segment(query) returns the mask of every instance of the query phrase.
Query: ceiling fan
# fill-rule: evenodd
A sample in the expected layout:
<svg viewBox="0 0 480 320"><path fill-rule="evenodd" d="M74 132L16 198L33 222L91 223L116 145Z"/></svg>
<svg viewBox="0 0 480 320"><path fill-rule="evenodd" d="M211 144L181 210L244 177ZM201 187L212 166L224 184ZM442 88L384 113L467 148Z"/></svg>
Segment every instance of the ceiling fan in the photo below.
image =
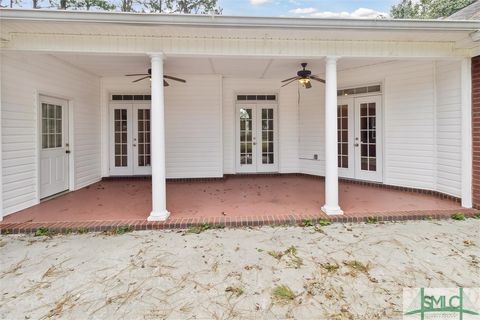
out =
<svg viewBox="0 0 480 320"><path fill-rule="evenodd" d="M143 74L130 74L124 75L128 77L133 76L144 76L131 82L133 83L138 82L140 81L148 78L151 79L151 70L149 67L148 72L149 73ZM164 80L163 81L164 87L170 86L169 85L169 84L165 79L168 79L184 83L186 83L186 80L179 78L174 77L172 76L164 75Z"/></svg>
<svg viewBox="0 0 480 320"><path fill-rule="evenodd" d="M318 76L312 75L311 71L306 69L307 63L301 63L301 65L303 69L297 72L297 76L287 79L283 80L282 83L287 82L281 87L283 87L297 80L298 80L301 85L308 89L312 87L311 82L311 80L315 80L320 82L325 83L325 80L317 77Z"/></svg>

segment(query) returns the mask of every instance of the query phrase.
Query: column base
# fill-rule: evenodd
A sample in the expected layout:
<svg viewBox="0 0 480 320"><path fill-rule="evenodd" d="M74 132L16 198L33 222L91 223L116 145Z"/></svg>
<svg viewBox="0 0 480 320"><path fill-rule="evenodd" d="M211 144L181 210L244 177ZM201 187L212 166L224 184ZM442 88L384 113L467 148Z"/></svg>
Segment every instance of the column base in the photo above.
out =
<svg viewBox="0 0 480 320"><path fill-rule="evenodd" d="M328 206L326 205L321 208L321 209L325 214L330 215L343 215L343 212L339 206Z"/></svg>
<svg viewBox="0 0 480 320"><path fill-rule="evenodd" d="M147 221L165 221L169 218L170 214L171 213L166 210L158 212L156 212L152 211L147 219Z"/></svg>

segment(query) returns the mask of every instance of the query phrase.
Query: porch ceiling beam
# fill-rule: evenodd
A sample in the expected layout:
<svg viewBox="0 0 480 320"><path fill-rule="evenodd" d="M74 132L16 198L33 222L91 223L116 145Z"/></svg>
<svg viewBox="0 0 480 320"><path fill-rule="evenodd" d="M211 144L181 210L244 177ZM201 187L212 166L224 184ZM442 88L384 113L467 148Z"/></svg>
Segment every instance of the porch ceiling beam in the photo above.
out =
<svg viewBox="0 0 480 320"><path fill-rule="evenodd" d="M59 34L12 33L8 41L0 43L3 51L31 51L55 53L125 54L144 54L148 52L162 51L167 55L224 56L244 56L278 58L284 57L313 58L321 56L363 57L414 58L452 58L471 57L473 49L457 48L454 42L422 42L400 41L319 40L303 39L275 39L215 38L187 37L156 37L116 36Z"/></svg>

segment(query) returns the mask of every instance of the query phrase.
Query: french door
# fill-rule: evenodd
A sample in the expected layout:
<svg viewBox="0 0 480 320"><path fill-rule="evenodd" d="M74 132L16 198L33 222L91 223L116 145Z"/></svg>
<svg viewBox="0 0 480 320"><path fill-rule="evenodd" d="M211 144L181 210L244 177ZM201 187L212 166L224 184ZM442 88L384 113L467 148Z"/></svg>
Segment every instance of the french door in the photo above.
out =
<svg viewBox="0 0 480 320"><path fill-rule="evenodd" d="M381 96L366 96L353 98L339 97L338 102L337 114L338 136L338 158L339 176L350 178L380 182L382 181L383 154L382 137L382 117Z"/></svg>
<svg viewBox="0 0 480 320"><path fill-rule="evenodd" d="M120 103L111 105L110 112L110 175L151 175L150 137L150 104L124 104Z"/></svg>
<svg viewBox="0 0 480 320"><path fill-rule="evenodd" d="M274 172L278 171L278 152L277 115L277 107L273 104L237 104L236 109L236 172L241 173Z"/></svg>
<svg viewBox="0 0 480 320"><path fill-rule="evenodd" d="M40 96L40 110L39 114L41 115L40 130L40 198L45 198L69 189L69 161L68 120L68 101L47 97Z"/></svg>

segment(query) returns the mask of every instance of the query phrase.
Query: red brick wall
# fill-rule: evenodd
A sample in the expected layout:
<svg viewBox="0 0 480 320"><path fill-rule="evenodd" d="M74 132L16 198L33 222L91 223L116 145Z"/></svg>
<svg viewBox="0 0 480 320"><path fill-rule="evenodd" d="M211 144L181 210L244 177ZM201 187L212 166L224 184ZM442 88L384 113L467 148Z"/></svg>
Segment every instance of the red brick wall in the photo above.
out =
<svg viewBox="0 0 480 320"><path fill-rule="evenodd" d="M472 59L472 120L473 142L473 203L475 207L480 209L480 55Z"/></svg>

